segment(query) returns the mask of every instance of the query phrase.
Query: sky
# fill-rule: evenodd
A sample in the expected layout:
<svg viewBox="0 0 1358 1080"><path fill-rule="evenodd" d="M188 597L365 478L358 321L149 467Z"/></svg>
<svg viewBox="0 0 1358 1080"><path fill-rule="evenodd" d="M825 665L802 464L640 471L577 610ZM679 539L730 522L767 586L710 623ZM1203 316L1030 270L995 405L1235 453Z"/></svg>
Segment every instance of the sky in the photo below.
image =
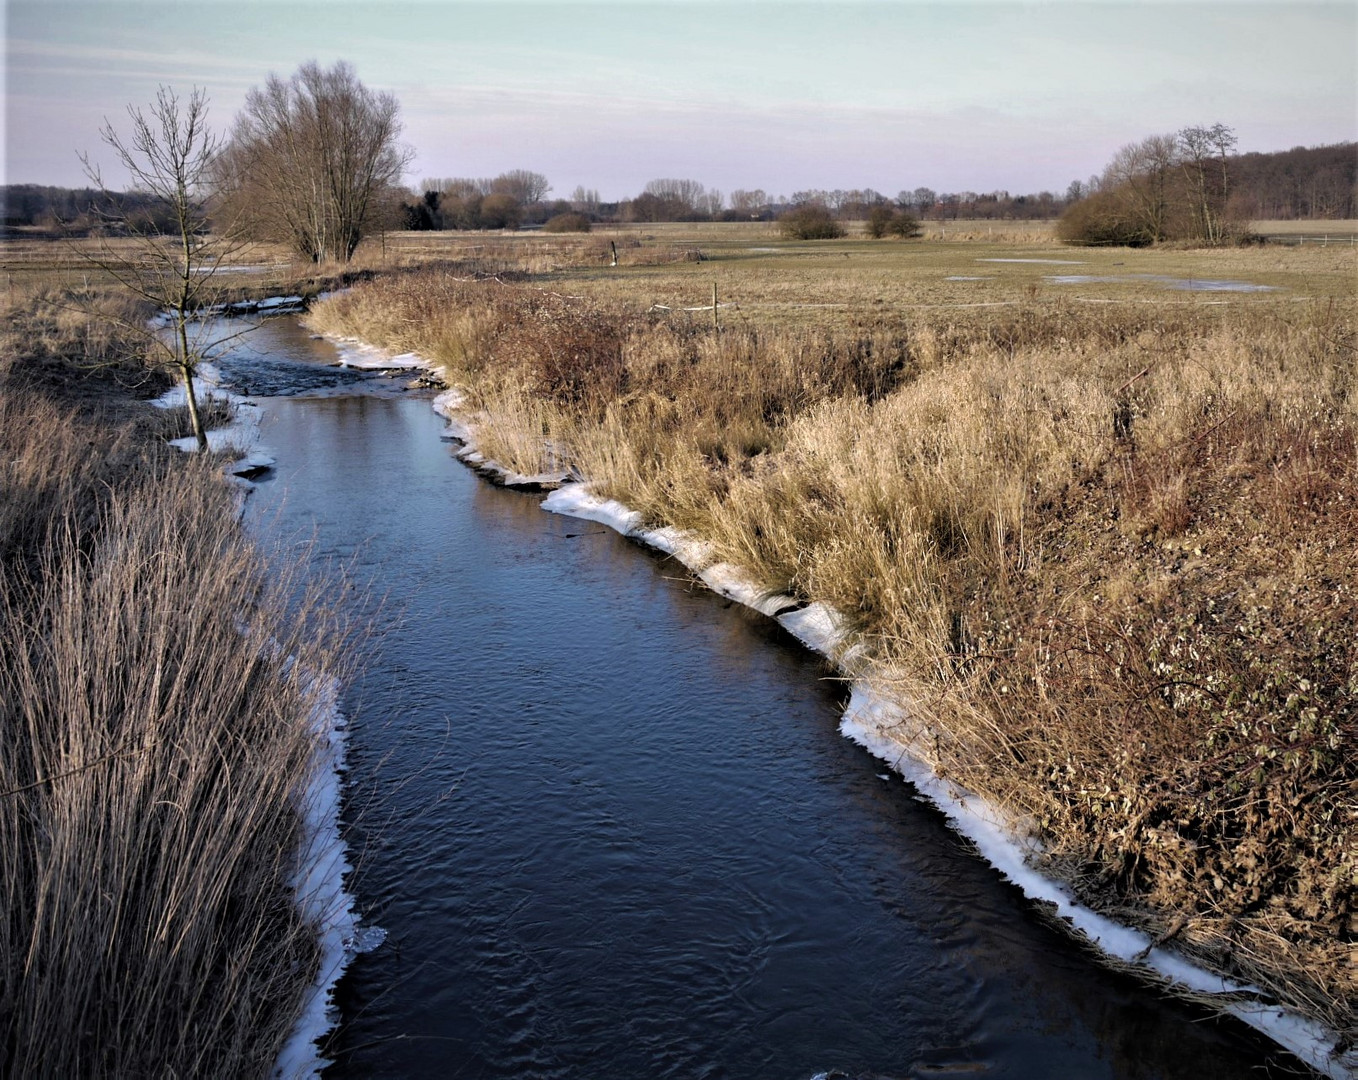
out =
<svg viewBox="0 0 1358 1080"><path fill-rule="evenodd" d="M1189 125L1222 122L1235 129L1242 153L1358 140L1358 4L1265 0L1146 2L1142 0L958 0L792 3L769 0L619 0L591 4L554 0L4 0L5 182L83 185L80 151L104 166L106 183L120 186L98 132L106 119L126 132L128 105L148 106L160 85L207 90L213 129L227 132L248 91L273 73L286 78L307 60L352 62L365 85L396 94L413 158L408 183L431 177L487 177L518 168L546 174L557 198L582 185L609 201L638 193L651 178L689 178L721 191L761 188L773 195L814 188L872 188L889 195L922 186L944 191L1063 192L1071 181L1099 172L1120 145Z"/></svg>

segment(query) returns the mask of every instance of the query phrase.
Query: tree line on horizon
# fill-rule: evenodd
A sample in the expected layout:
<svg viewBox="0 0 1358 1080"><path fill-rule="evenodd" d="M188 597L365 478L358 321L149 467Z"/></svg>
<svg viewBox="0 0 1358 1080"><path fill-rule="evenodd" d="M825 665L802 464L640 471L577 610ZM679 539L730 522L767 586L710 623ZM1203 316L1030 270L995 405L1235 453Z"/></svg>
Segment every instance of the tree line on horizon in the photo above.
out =
<svg viewBox="0 0 1358 1080"><path fill-rule="evenodd" d="M597 191L578 186L568 198L554 200L513 198L513 176L533 176L550 192L544 175L517 170L492 179L444 178L427 180L403 198L401 221L405 228L416 230L500 228L541 225L563 215L583 216L590 222L627 223L773 221L800 207L822 207L838 222L865 220L884 209L907 211L919 219L1045 220L1059 216L1067 200L1050 192L1013 196L1008 191L941 193L925 187L902 191L894 198L871 189L808 189L788 195L771 195L762 189L736 190L727 195L691 179L662 178L649 181L638 195L611 202L601 201Z"/></svg>

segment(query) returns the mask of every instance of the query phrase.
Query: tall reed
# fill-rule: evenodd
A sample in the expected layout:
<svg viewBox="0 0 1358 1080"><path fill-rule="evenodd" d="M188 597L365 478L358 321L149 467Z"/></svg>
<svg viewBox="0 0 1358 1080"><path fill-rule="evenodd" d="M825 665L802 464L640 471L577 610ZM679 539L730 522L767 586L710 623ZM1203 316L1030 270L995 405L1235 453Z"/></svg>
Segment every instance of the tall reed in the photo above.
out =
<svg viewBox="0 0 1358 1080"><path fill-rule="evenodd" d="M312 722L321 674L329 668L325 613L296 603L289 584L270 572L237 523L236 493L222 482L212 462L176 456L127 425L110 426L51 399L51 380L31 378L32 337L9 336L0 373L0 932L0 1070L6 1076L268 1075L318 964L315 930L300 918L291 887L304 808L298 803L316 761Z"/></svg>

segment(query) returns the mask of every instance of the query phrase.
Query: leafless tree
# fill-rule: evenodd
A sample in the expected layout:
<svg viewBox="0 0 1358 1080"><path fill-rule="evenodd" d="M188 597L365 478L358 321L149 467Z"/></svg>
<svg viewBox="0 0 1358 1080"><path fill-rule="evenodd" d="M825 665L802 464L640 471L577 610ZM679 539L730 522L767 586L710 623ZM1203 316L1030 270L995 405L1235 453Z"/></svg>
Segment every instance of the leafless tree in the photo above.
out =
<svg viewBox="0 0 1358 1080"><path fill-rule="evenodd" d="M1171 185L1174 170L1178 164L1178 138L1174 135L1156 135L1122 147L1106 168L1100 185L1103 189L1116 191L1127 204L1127 217L1138 224L1150 243L1165 240L1172 199Z"/></svg>
<svg viewBox="0 0 1358 1080"><path fill-rule="evenodd" d="M1224 212L1228 195L1227 161L1237 142L1234 131L1223 123L1217 123L1210 126L1195 126L1182 129L1176 139L1180 166L1190 188L1197 233L1209 243L1219 243L1225 236Z"/></svg>
<svg viewBox="0 0 1358 1080"><path fill-rule="evenodd" d="M235 205L256 236L286 243L309 259L348 261L364 236L379 224L387 208L386 192L398 186L412 153L399 144L399 104L393 94L373 92L359 80L353 67L342 61L325 70L313 61L304 65L287 81L272 74L263 88L251 89L235 126L230 151L223 159L222 181Z"/></svg>
<svg viewBox="0 0 1358 1080"><path fill-rule="evenodd" d="M491 181L490 194L508 195L524 206L542 201L552 187L543 174L521 169L516 169L502 174Z"/></svg>
<svg viewBox="0 0 1358 1080"><path fill-rule="evenodd" d="M573 210L580 213L593 214L598 212L600 201L598 189L587 189L582 185L577 185L570 197L570 203Z"/></svg>
<svg viewBox="0 0 1358 1080"><path fill-rule="evenodd" d="M438 191L441 196L460 199L481 198L491 193L493 181L489 178L465 178L451 177L449 178L436 178L425 180L423 186L424 190Z"/></svg>
<svg viewBox="0 0 1358 1080"><path fill-rule="evenodd" d="M730 197L730 204L732 209L744 215L756 215L762 212L770 203L769 195L762 189L749 190L739 189L731 192Z"/></svg>
<svg viewBox="0 0 1358 1080"><path fill-rule="evenodd" d="M671 200L680 204L689 212L698 212L704 209L706 190L703 184L693 180L663 178L649 181L645 186L644 193L655 196L660 199Z"/></svg>
<svg viewBox="0 0 1358 1080"><path fill-rule="evenodd" d="M208 127L206 94L196 87L185 102L169 87L161 87L148 113L129 105L130 134L124 138L107 120L100 133L144 203L147 197L160 212L154 216L173 223L168 233L127 216L119 227L134 243L102 243L96 248L79 245L74 249L124 286L134 296L155 305L170 322L165 333L147 329L144 323L129 324L147 343L148 351L179 378L184 389L194 437L200 450L208 447L194 388L194 375L203 358L202 335L190 331L195 315L215 298L214 278L226 259L235 257L243 247L234 230L218 220L215 233L208 233L205 202L222 142ZM118 198L107 191L99 168L86 154L81 156L86 173L113 206Z"/></svg>

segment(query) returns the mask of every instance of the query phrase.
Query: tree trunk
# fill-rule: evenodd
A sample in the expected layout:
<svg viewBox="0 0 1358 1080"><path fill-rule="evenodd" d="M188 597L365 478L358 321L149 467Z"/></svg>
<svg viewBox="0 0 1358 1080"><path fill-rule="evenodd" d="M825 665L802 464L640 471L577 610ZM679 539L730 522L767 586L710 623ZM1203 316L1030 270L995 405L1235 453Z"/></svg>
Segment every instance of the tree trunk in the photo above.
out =
<svg viewBox="0 0 1358 1080"><path fill-rule="evenodd" d="M191 420L192 432L200 452L207 452L208 442L198 407L193 380L195 365L191 362L187 338L186 313L181 309L178 313L177 326L179 357L178 365L186 396L186 400Z"/></svg>

